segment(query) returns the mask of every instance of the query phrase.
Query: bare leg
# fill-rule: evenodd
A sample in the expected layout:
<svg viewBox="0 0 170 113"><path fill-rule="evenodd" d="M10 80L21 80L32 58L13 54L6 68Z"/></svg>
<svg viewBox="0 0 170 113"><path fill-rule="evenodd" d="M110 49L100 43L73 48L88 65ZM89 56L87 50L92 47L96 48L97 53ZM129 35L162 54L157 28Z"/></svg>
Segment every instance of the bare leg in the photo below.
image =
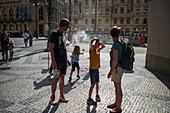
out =
<svg viewBox="0 0 170 113"><path fill-rule="evenodd" d="M116 99L116 103L115 101L117 108L119 108L121 111L121 105L123 96L121 87L121 83L119 82L114 82L115 89Z"/></svg>
<svg viewBox="0 0 170 113"><path fill-rule="evenodd" d="M73 71L71 71L70 76L71 77L72 77Z"/></svg>
<svg viewBox="0 0 170 113"><path fill-rule="evenodd" d="M99 89L99 83L96 83L96 95L98 95Z"/></svg>
<svg viewBox="0 0 170 113"><path fill-rule="evenodd" d="M79 77L79 70L81 69L77 69L77 74Z"/></svg>
<svg viewBox="0 0 170 113"><path fill-rule="evenodd" d="M6 64L8 61L8 51L6 51Z"/></svg>
<svg viewBox="0 0 170 113"><path fill-rule="evenodd" d="M90 99L93 91L93 89L95 85L91 85L90 89L89 90L89 95L88 99Z"/></svg>
<svg viewBox="0 0 170 113"><path fill-rule="evenodd" d="M65 94L63 93L64 89L64 75L61 75L59 85L60 91L60 95L61 95Z"/></svg>
<svg viewBox="0 0 170 113"><path fill-rule="evenodd" d="M52 95L55 95L55 90L56 92L57 85L59 78L54 78L52 82L52 83L51 87Z"/></svg>

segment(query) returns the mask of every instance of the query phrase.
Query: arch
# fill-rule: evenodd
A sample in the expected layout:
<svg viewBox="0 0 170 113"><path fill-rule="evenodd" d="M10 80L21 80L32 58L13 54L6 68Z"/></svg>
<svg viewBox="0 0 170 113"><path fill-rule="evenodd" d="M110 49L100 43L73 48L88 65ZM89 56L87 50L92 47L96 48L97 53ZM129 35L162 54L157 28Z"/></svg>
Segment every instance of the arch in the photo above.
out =
<svg viewBox="0 0 170 113"><path fill-rule="evenodd" d="M6 21L7 17L7 9L5 7L3 10L3 17Z"/></svg>

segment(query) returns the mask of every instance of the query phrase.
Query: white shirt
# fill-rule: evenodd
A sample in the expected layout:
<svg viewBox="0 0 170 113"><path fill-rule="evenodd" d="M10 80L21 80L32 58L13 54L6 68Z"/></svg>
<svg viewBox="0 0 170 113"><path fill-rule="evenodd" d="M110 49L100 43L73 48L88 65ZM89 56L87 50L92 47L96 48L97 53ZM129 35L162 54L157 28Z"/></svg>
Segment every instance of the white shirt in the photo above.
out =
<svg viewBox="0 0 170 113"><path fill-rule="evenodd" d="M72 37L72 44L74 48L77 44L77 39L79 37L75 34L73 34Z"/></svg>
<svg viewBox="0 0 170 113"><path fill-rule="evenodd" d="M23 33L24 40L25 39L29 39L27 37L30 35L27 33Z"/></svg>
<svg viewBox="0 0 170 113"><path fill-rule="evenodd" d="M125 43L128 43L129 41L128 37L127 39L126 37L124 40Z"/></svg>

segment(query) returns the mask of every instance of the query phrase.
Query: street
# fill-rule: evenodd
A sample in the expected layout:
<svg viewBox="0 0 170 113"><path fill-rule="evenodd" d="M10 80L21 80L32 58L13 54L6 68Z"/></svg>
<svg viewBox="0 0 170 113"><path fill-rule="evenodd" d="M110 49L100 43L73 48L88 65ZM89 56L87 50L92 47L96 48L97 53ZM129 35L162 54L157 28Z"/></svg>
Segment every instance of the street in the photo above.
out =
<svg viewBox="0 0 170 113"><path fill-rule="evenodd" d="M76 80L76 70L73 74L73 79L71 83L67 82L71 71L71 65L67 69L67 73L65 77L65 81L64 92L69 101L68 103L63 103L59 101L56 106L50 105L51 87L52 79L53 77L49 75L48 70L48 57L50 60L50 54L44 51L47 47L47 39L44 38L40 39L33 39L33 47L24 48L24 43L22 38L10 38L10 40L14 40L15 46L14 61L7 63L0 61L0 113L109 113L109 109L105 107L114 102L115 95L115 91L114 86L110 79L106 78L109 70L109 62L110 58L109 54L111 45L106 45L105 49L101 51L100 60L101 58L101 67L99 71L100 79L100 84L99 93L101 97L101 102L96 104L97 106L87 106L88 91L90 87L89 69L89 44L85 43L81 43L80 46L81 50L85 48L85 53L80 56L80 80ZM122 107L122 113L170 113L170 91L167 86L162 83L152 72L145 68L145 60L147 48L141 47L135 47L135 61L133 70L134 72L125 71L122 81L123 98ZM70 59L72 49L72 45L67 47L68 59ZM56 96L58 100L59 94L59 89L57 85ZM92 96L95 100L95 89ZM0 53L0 59L2 59L2 55ZM51 63L51 59L49 63Z"/></svg>

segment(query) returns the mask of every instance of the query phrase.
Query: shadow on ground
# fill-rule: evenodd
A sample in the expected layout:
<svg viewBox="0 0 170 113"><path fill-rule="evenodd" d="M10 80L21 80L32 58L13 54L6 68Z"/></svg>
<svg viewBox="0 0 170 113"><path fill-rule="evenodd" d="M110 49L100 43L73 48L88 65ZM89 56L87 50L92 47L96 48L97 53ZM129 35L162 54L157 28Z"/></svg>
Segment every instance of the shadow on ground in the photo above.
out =
<svg viewBox="0 0 170 113"><path fill-rule="evenodd" d="M170 89L170 75L168 74L161 73L148 68L146 69L151 72L153 74L166 86L167 86L168 89Z"/></svg>

